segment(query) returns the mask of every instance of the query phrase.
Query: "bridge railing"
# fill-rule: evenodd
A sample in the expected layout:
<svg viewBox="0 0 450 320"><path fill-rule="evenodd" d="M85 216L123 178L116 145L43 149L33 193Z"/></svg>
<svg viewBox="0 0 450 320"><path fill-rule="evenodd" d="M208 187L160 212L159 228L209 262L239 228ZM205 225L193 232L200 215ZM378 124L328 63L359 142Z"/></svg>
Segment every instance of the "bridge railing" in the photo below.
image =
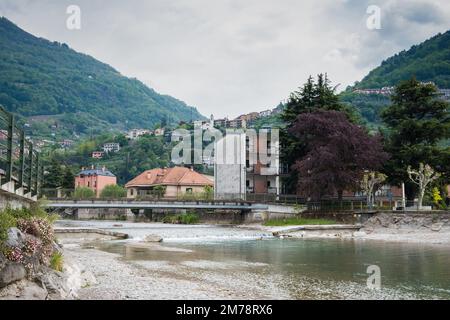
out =
<svg viewBox="0 0 450 320"><path fill-rule="evenodd" d="M104 197L85 197L75 196L75 189L63 189L42 189L42 195L50 200L62 200L73 201L88 200L97 201L156 202L183 202L187 203L191 202L203 202L220 203L225 202L248 203L257 203L292 206L298 206L299 211L305 209L311 212L327 212L331 211L335 212L356 211L385 210L391 210L397 205L401 205L401 199L395 198L378 197L373 207L367 205L366 197L345 197L340 200L336 198L329 198L318 201L313 201L297 195L269 194L247 194L244 196L240 194L223 194L215 198L213 194L198 193L190 194L184 194L173 197L168 197L162 196L161 192L148 192L144 195L132 198Z"/></svg>
<svg viewBox="0 0 450 320"><path fill-rule="evenodd" d="M26 139L24 131L18 126L14 115L0 107L0 186L13 181L15 189L23 188L24 194L31 193L32 196L39 195L43 177L43 168L37 150L33 147L33 143Z"/></svg>

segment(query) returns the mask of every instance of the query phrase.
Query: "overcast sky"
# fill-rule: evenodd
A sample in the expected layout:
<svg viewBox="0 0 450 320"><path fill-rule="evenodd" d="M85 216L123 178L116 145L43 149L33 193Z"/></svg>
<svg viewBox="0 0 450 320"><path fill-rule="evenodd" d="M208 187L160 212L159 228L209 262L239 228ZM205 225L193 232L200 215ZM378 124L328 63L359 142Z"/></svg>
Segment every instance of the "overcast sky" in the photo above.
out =
<svg viewBox="0 0 450 320"><path fill-rule="evenodd" d="M109 64L128 77L135 77L161 93L169 94L198 108L201 114L234 117L244 113L273 108L306 80L309 75L327 72L335 85L340 84L342 89L360 79L389 56L450 28L450 0L444 0L125 0L0 0L0 15L5 16L27 31L41 37L66 43L76 50L90 55ZM73 4L81 7L81 30L68 30L66 8ZM378 5L381 9L381 30L369 30L365 24L369 16L366 12L369 5Z"/></svg>

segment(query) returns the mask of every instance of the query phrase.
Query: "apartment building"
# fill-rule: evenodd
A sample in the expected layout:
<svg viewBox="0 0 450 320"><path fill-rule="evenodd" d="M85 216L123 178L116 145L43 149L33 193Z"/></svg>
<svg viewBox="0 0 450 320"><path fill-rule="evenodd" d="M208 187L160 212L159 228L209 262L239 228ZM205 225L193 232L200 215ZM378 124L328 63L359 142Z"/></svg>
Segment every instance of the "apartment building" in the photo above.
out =
<svg viewBox="0 0 450 320"><path fill-rule="evenodd" d="M249 130L244 133L241 132L229 133L220 140L215 143L215 162L214 166L215 186L215 195L217 199L225 199L229 198L236 199L246 199L248 195L252 197L269 194L276 195L280 193L280 175L279 144L278 135L272 135L271 129L263 129L258 132Z"/></svg>

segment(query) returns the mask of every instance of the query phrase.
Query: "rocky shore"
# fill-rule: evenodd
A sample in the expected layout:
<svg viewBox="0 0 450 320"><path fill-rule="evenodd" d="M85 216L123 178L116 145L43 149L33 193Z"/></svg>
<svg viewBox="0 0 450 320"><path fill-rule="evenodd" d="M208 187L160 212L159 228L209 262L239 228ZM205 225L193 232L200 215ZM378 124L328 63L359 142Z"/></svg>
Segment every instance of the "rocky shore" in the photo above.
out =
<svg viewBox="0 0 450 320"><path fill-rule="evenodd" d="M8 252L8 257L2 252L0 252L0 300L47 300L78 299L77 292L81 287L95 281L92 275L81 268L64 255L61 247L53 241L50 249L42 246L40 239L30 234L25 233L16 228L9 228L7 240L3 243L4 251ZM63 262L60 271L50 268L46 255L42 252L46 250L50 252L60 254Z"/></svg>
<svg viewBox="0 0 450 320"><path fill-rule="evenodd" d="M436 245L450 245L450 213L438 213L434 214L414 213L380 213L375 215L363 224L359 225L299 226L269 227L259 224L242 225L241 228L245 228L269 232L279 237L294 238L338 238L349 239L372 240L392 242L417 243Z"/></svg>

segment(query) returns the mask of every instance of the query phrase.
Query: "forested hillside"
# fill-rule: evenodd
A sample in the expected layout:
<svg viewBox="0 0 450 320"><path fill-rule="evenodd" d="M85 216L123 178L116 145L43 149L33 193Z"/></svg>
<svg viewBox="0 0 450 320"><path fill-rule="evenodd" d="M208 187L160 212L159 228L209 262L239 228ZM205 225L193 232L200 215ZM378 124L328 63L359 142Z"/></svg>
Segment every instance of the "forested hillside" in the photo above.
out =
<svg viewBox="0 0 450 320"><path fill-rule="evenodd" d="M434 82L439 88L450 88L450 30L445 33L437 35L419 45L415 45L406 51L403 51L384 61L380 66L369 73L361 82L357 83L355 87L359 89L376 88L380 88L388 86L395 86L399 81L408 79L414 76L420 81L425 82Z"/></svg>
<svg viewBox="0 0 450 320"><path fill-rule="evenodd" d="M150 128L159 123L203 118L197 110L172 97L159 94L136 79L127 78L111 67L87 55L74 51L66 45L36 37L24 31L5 18L0 18L0 105L19 115L23 122L31 122L31 135L48 135L49 127L54 126L69 135L74 132L78 134L90 133L104 129L134 127L143 127Z"/></svg>

